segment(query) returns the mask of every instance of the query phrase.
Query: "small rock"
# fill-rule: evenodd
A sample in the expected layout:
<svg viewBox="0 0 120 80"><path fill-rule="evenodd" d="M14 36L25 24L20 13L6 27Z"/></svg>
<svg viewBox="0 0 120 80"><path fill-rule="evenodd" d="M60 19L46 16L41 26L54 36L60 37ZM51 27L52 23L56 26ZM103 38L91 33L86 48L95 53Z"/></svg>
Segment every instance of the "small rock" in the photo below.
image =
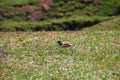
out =
<svg viewBox="0 0 120 80"><path fill-rule="evenodd" d="M4 50L0 50L0 58L2 58L6 56L6 51Z"/></svg>

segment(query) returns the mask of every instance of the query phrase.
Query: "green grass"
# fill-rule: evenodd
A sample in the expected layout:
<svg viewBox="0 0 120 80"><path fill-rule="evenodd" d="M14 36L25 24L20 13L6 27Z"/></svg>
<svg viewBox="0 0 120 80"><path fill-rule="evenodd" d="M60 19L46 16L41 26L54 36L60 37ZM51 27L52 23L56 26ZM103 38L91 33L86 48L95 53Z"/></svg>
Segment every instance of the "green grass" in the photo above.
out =
<svg viewBox="0 0 120 80"><path fill-rule="evenodd" d="M7 51L8 54L4 60L0 61L1 64L0 69L0 79L3 80L11 80L15 79L19 80L23 79L28 80L35 80L39 79L44 80L119 80L120 78L120 35L120 31L105 30L103 31L95 31L91 30L87 31L82 30L84 31L69 32L71 31L63 32L41 32L31 33L33 32L25 33L18 32L10 33L0 33L0 44L1 42L0 48ZM72 43L72 47L67 48L63 48L58 45L57 42L59 40L68 41Z"/></svg>
<svg viewBox="0 0 120 80"><path fill-rule="evenodd" d="M75 17L66 17L58 19L51 19L44 21L33 22L23 21L19 22L21 21L17 22L19 21L1 21L0 24L1 31L16 31L16 28L19 28L25 31L34 31L34 30L36 27L41 28L41 31L46 31L48 27L49 28L52 30L52 28L55 28L55 30L64 30L64 27L66 27L61 25L63 25L70 26L65 24L66 23L71 24L75 24L72 22L80 23L78 24L83 24L87 22L95 23L93 22L97 21L100 22L104 21L115 18L113 17L108 17L94 16L88 17L90 16L77 16Z"/></svg>
<svg viewBox="0 0 120 80"><path fill-rule="evenodd" d="M90 31L98 30L102 30L100 31L104 30L102 31L107 30L115 30L120 31L120 22L119 24L120 20L120 17L118 16L114 18L109 20L105 21L102 22L92 26L93 27L88 28L84 28L84 30L89 30L87 31L92 30Z"/></svg>
<svg viewBox="0 0 120 80"><path fill-rule="evenodd" d="M0 7L3 7L7 5L8 6L18 5L22 5L30 3L36 3L40 1L38 0L19 0L15 1L17 0L12 0L12 3L11 0L6 0L2 1L0 0L1 4L0 2Z"/></svg>

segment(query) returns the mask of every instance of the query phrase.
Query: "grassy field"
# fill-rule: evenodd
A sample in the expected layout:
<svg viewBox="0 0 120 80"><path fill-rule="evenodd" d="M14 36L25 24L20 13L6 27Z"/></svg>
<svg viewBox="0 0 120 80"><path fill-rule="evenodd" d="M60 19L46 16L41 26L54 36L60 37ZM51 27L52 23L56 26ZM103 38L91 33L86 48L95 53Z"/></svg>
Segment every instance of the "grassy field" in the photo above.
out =
<svg viewBox="0 0 120 80"><path fill-rule="evenodd" d="M4 57L0 56L0 79L3 80L119 80L120 78L120 31L118 30L91 30L86 30L85 28L85 30L73 32L74 31L69 31L63 32L65 31L57 32L33 32L35 33L29 32L30 33L22 32L12 32L7 33L1 32L0 35L0 49L2 50L6 50L7 55ZM68 41L72 43L72 47L67 48L63 48L58 45L57 42L59 40Z"/></svg>
<svg viewBox="0 0 120 80"><path fill-rule="evenodd" d="M65 0L54 0L54 2L51 6L49 11L43 11L43 15L40 21L32 22L29 21L29 15L25 15L18 11L19 7L24 5L31 4L37 9L39 4L39 0L12 0L13 2L10 0L0 0L0 31L14 31L12 32L0 32L0 80L120 80L120 15L120 0L101 0L100 4L93 1L100 1L98 0L73 0L69 1ZM57 40L68 41L73 45L71 47L65 48L61 47L57 44ZM75 31L66 31L68 30L77 30ZM16 32L18 31L27 31L25 32ZM33 31L39 31L37 32L31 32Z"/></svg>

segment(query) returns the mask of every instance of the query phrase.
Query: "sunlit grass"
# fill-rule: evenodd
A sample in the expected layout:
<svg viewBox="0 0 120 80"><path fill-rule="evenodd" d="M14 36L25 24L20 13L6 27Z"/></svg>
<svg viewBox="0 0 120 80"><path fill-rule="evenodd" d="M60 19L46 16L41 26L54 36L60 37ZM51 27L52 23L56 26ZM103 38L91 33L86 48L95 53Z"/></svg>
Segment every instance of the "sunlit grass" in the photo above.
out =
<svg viewBox="0 0 120 80"><path fill-rule="evenodd" d="M76 32L47 32L27 33L0 33L0 44L1 42L0 48L7 51L8 54L4 60L2 59L0 70L0 75L2 80L11 80L15 79L19 80L23 79L30 80L38 80L36 79L43 80L66 80L64 79L71 80L87 80L107 80L105 79L114 80L119 80L120 78L120 36L120 32L118 31L80 31ZM68 41L72 43L72 47L67 48L63 48L58 45L57 42L59 40Z"/></svg>

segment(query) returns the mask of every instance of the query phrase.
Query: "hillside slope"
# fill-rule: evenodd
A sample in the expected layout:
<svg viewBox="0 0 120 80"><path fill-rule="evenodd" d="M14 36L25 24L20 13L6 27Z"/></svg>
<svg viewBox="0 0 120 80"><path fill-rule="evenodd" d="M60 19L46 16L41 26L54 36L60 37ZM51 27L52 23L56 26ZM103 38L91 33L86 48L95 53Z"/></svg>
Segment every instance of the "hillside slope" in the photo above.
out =
<svg viewBox="0 0 120 80"><path fill-rule="evenodd" d="M83 16L81 15L86 15L90 16L95 15L105 16L118 15L120 14L120 1L118 0L105 0L107 1L101 0L70 0L72 1L66 0L53 0L53 2L50 7L49 11L42 10L43 15L42 16L40 20L45 20L53 18L57 18L74 16L78 15ZM12 4L10 0L0 0L0 21L7 20L24 21L28 21L29 19L29 14L25 15L18 10L18 8L19 8L26 5L30 5L34 6L35 10L36 8L37 10L40 3L40 0L12 0Z"/></svg>
<svg viewBox="0 0 120 80"><path fill-rule="evenodd" d="M0 31L29 31L48 30L72 30L70 29L74 30L78 29L79 30L84 27L91 26L92 26L105 20L109 20L112 19L111 16L119 16L120 12L120 1L118 0L105 0L107 1L101 0L70 0L72 1L66 0L53 0L52 4L48 6L48 5L44 7L41 11L41 13L39 10L41 6L41 1L45 1L43 0L12 0L12 2L9 0L0 0ZM31 15L33 16L32 19L36 21L38 22L30 22L31 16ZM33 10L37 11L33 14L30 13L34 12ZM22 11L20 10L22 7ZM66 29L66 25L67 25L67 27ZM72 26L70 27L68 27L68 26ZM27 9L26 7L27 5ZM26 11L28 12L25 12Z"/></svg>

